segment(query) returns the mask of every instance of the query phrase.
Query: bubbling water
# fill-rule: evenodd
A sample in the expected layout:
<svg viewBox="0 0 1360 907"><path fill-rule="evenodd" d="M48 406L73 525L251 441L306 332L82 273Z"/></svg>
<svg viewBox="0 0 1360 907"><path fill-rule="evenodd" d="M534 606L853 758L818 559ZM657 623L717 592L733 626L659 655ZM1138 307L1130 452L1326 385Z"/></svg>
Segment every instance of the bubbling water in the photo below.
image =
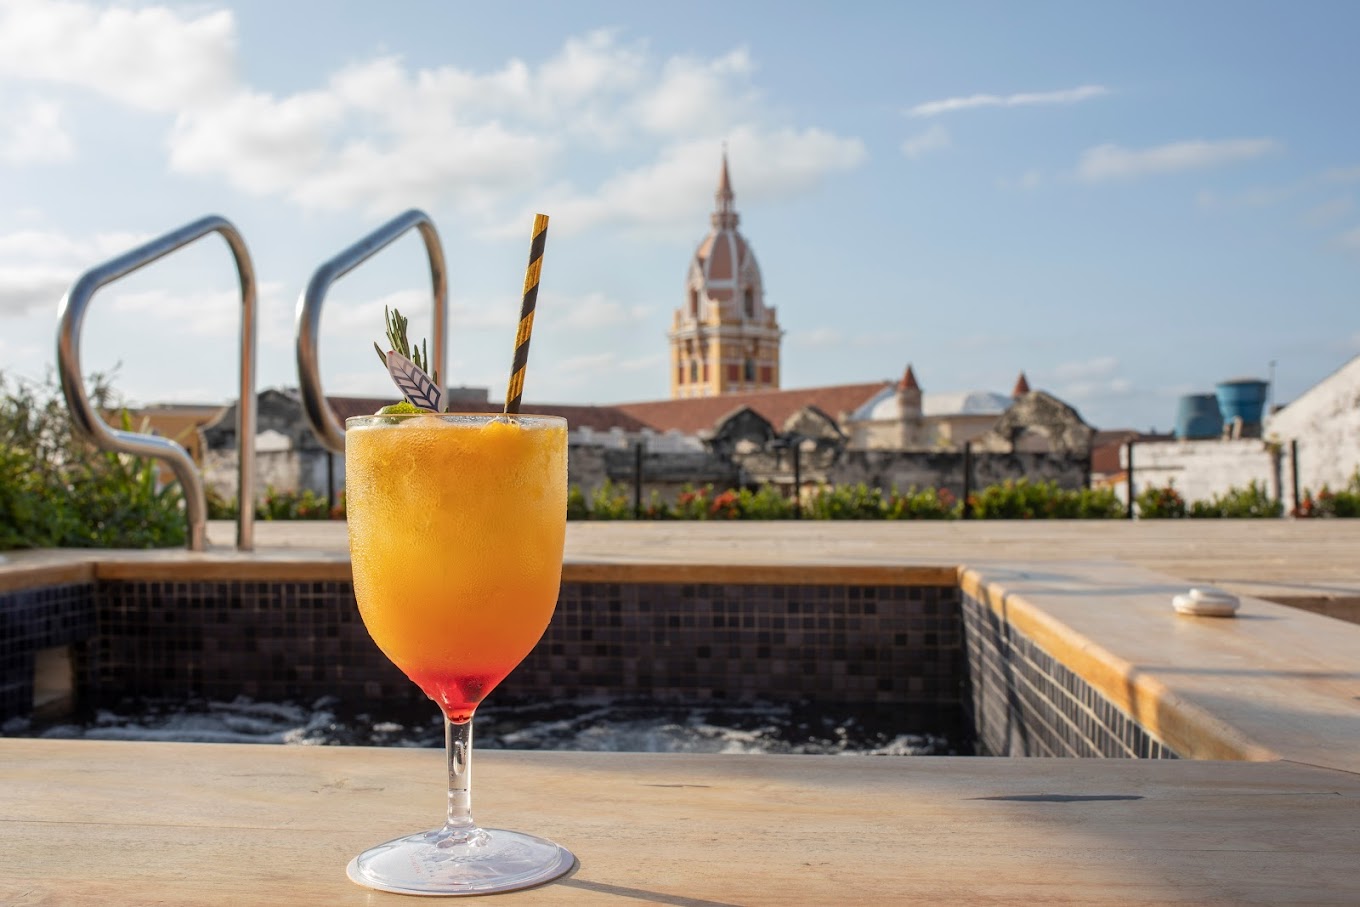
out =
<svg viewBox="0 0 1360 907"><path fill-rule="evenodd" d="M931 755L960 755L960 748L939 732L907 733L869 715L783 704L727 705L681 705L587 699L550 704L487 704L476 713L478 749L556 750L665 753ZM38 725L13 720L1 729L6 735L64 738L303 745L367 745L411 747L443 747L443 722L436 709L422 709L379 719L327 697L310 704L260 702L240 696L229 702L146 699L127 702L70 720Z"/></svg>

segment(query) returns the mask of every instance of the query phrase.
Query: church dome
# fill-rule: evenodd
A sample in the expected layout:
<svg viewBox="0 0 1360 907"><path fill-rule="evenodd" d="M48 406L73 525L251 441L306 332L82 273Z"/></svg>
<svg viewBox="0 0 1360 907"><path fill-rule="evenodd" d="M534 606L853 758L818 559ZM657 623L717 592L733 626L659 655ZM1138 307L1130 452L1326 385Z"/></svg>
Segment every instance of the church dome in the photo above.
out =
<svg viewBox="0 0 1360 907"><path fill-rule="evenodd" d="M710 299L725 307L734 300L739 300L747 317L753 317L762 306L761 275L754 254L745 238L738 230L739 216L735 209L726 156L724 155L718 188L715 194L716 206L710 217L712 229L697 247L691 266L690 286L701 291Z"/></svg>
<svg viewBox="0 0 1360 907"><path fill-rule="evenodd" d="M987 391L969 391L965 392L922 393L921 410L924 417L946 418L959 416L1000 415L1008 409L1013 401L1004 395ZM852 415L853 421L897 421L903 417L897 388L891 385L886 386L858 408Z"/></svg>

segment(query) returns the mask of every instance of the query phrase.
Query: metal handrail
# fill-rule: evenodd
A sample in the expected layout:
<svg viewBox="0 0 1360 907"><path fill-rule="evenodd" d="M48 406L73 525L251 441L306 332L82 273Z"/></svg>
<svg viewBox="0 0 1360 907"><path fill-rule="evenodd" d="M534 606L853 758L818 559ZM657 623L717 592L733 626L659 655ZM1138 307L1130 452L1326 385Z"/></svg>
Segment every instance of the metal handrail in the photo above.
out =
<svg viewBox="0 0 1360 907"><path fill-rule="evenodd" d="M150 434L111 429L92 408L85 387L80 361L81 330L86 310L96 291L210 233L220 233L234 256L240 284L242 308L240 358L240 383L237 416L239 512L237 526L237 549L245 551L253 547L256 412L255 379L256 328L256 284L252 261L241 234L229 221L213 214L183 226L83 273L60 302L57 344L58 375L76 433L102 449L155 458L167 462L182 486L186 505L189 551L203 551L206 540L206 499L201 473L186 449L176 441Z"/></svg>
<svg viewBox="0 0 1360 907"><path fill-rule="evenodd" d="M383 249L409 230L417 229L423 239L429 260L433 292L432 332L434 349L430 365L442 381L445 375L446 342L447 277L442 247L433 220L421 210L411 209L386 223L318 267L298 301L296 320L299 387L303 411L312 430L324 448L339 455L344 453L344 426L326 400L321 385L318 351L318 338L321 309L331 284Z"/></svg>

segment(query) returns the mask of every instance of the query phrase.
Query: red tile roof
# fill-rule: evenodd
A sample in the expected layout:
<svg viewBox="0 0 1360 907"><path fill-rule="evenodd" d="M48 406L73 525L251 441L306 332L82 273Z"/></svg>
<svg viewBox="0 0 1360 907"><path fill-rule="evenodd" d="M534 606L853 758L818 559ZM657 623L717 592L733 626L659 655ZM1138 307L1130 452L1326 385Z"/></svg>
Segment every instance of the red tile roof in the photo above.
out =
<svg viewBox="0 0 1360 907"><path fill-rule="evenodd" d="M749 407L780 429L787 419L805 406L814 406L839 422L841 414L853 411L891 382L879 382L783 390L731 393L718 396L618 404L612 407L648 425L658 431L676 430L685 434L692 434L711 429L721 420L743 406Z"/></svg>

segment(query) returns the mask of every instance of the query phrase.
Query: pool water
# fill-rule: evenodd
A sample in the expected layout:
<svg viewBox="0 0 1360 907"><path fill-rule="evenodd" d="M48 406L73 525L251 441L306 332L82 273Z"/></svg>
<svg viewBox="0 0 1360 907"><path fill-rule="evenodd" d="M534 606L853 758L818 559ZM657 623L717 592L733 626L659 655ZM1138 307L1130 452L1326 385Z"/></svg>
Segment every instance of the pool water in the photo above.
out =
<svg viewBox="0 0 1360 907"><path fill-rule="evenodd" d="M476 718L476 746L486 749L693 753L855 754L897 756L963 754L967 750L938 733L902 733L894 717L867 711L832 713L823 708L765 703L745 705L679 705L599 699L582 699L551 703L484 704ZM346 708L337 699L324 698L309 704L257 701L241 696L229 702L140 699L51 722L10 722L1 730L11 736L116 740L426 747L443 747L442 720L434 709L383 714Z"/></svg>

